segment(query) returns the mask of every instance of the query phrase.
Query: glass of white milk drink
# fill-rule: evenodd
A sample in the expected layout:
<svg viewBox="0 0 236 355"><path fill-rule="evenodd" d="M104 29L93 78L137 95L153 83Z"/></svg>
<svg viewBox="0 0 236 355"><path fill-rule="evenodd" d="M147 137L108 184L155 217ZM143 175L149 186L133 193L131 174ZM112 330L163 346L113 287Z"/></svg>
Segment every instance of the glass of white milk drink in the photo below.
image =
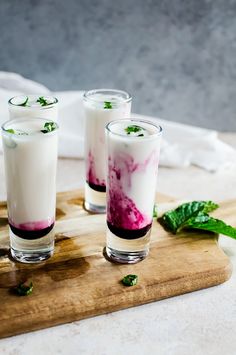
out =
<svg viewBox="0 0 236 355"><path fill-rule="evenodd" d="M148 121L124 119L110 122L106 127L106 134L108 154L107 161L107 232L106 253L110 260L121 263L135 263L145 258L148 254L153 215L153 209L155 201L156 187L162 128Z"/></svg>
<svg viewBox="0 0 236 355"><path fill-rule="evenodd" d="M42 261L48 258L53 254L54 246L54 231L56 200L56 177L57 157L58 135L58 126L55 122L40 118L31 118L26 117L8 121L2 125L2 134L6 181L7 193L7 203L11 253L12 257L18 261L28 263L33 263Z"/></svg>
<svg viewBox="0 0 236 355"><path fill-rule="evenodd" d="M126 92L118 90L103 89L87 91L84 95L84 105L86 122L85 127L85 164L86 172L85 195L85 206L86 210L96 213L105 213L106 209L106 160L105 137L105 127L107 123L113 120L125 118L130 116L132 96Z"/></svg>
<svg viewBox="0 0 236 355"><path fill-rule="evenodd" d="M19 95L21 96L16 96L12 98L8 101L9 113L10 119L21 118L21 117L42 118L49 119L53 121L58 121L58 99L52 96L28 95Z"/></svg>

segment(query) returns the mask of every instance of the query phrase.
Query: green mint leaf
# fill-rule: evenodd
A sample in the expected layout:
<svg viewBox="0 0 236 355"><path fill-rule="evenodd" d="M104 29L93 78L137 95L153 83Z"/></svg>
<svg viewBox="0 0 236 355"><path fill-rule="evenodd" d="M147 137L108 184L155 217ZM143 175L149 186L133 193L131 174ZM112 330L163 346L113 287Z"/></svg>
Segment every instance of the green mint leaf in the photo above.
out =
<svg viewBox="0 0 236 355"><path fill-rule="evenodd" d="M27 104L29 99L27 96L26 99L23 103L16 105L19 106L23 106L23 107L27 106Z"/></svg>
<svg viewBox="0 0 236 355"><path fill-rule="evenodd" d="M107 101L105 101L104 104L104 109L112 109L112 105L111 102Z"/></svg>
<svg viewBox="0 0 236 355"><path fill-rule="evenodd" d="M52 105L52 101L50 104L50 102L48 103L46 99L42 96L38 98L36 102L40 103L41 106L47 106Z"/></svg>
<svg viewBox="0 0 236 355"><path fill-rule="evenodd" d="M33 290L33 284L31 281L29 285L28 285L24 283L20 283L17 287L14 288L15 293L16 293L21 296L27 296L31 294Z"/></svg>
<svg viewBox="0 0 236 355"><path fill-rule="evenodd" d="M185 203L181 205L175 209L167 212L164 214L160 220L160 222L165 228L173 233L177 233L178 231L182 229L185 224L190 218L195 217L197 216L199 212L207 213L212 211L219 207L218 205L211 201L192 201L194 202Z"/></svg>
<svg viewBox="0 0 236 355"><path fill-rule="evenodd" d="M153 218L157 218L158 216L157 207L158 206L154 205L153 210Z"/></svg>
<svg viewBox="0 0 236 355"><path fill-rule="evenodd" d="M40 131L43 133L48 133L54 131L57 127L55 123L53 122L46 122L44 125L44 129Z"/></svg>
<svg viewBox="0 0 236 355"><path fill-rule="evenodd" d="M133 286L137 284L138 280L138 276L136 275L129 274L127 275L122 279L122 283L126 286Z"/></svg>
<svg viewBox="0 0 236 355"><path fill-rule="evenodd" d="M195 217L193 217L188 220L183 226L183 228L199 229L202 230L213 232L218 234L222 234L230 237L236 239L236 229L222 221L223 220L216 219L202 212L201 212Z"/></svg>
<svg viewBox="0 0 236 355"><path fill-rule="evenodd" d="M126 127L125 130L127 134L134 133L136 133L142 130L143 130L143 128L139 126L135 125L131 125L131 126Z"/></svg>
<svg viewBox="0 0 236 355"><path fill-rule="evenodd" d="M15 134L15 131L12 129L7 129L6 132L10 133Z"/></svg>

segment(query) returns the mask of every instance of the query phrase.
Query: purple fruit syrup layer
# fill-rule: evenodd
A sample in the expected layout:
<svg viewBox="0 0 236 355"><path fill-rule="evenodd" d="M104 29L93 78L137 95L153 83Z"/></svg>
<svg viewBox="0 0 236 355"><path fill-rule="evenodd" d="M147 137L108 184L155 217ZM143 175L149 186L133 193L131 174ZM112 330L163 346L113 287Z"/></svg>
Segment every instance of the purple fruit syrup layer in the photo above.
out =
<svg viewBox="0 0 236 355"><path fill-rule="evenodd" d="M144 237L150 229L152 224L150 224L143 228L134 230L118 228L112 225L111 223L107 222L107 225L110 231L115 235L120 238L128 240L132 240Z"/></svg>
<svg viewBox="0 0 236 355"><path fill-rule="evenodd" d="M29 240L33 240L41 238L45 236L53 229L54 225L54 223L51 224L51 225L41 229L31 229L33 230L21 229L16 227L10 223L9 224L10 228L13 233L17 236L23 239Z"/></svg>
<svg viewBox="0 0 236 355"><path fill-rule="evenodd" d="M131 188L131 177L134 172L137 172L145 174L146 168L151 164L155 164L156 169L158 167L156 152L154 152L142 163L136 163L133 158L133 157L127 154L117 154L114 159L109 158L109 163L108 184L109 188L108 192L107 213L107 222L112 226L118 229L125 230L139 230L144 229L151 225L152 221L152 216L147 216L140 211L136 206L133 200L127 196L123 190L123 186L129 189Z"/></svg>
<svg viewBox="0 0 236 355"><path fill-rule="evenodd" d="M96 175L95 163L94 158L90 150L87 160L88 167L86 175L86 181L91 188L96 191L102 192L106 192L106 188L105 179L99 180Z"/></svg>

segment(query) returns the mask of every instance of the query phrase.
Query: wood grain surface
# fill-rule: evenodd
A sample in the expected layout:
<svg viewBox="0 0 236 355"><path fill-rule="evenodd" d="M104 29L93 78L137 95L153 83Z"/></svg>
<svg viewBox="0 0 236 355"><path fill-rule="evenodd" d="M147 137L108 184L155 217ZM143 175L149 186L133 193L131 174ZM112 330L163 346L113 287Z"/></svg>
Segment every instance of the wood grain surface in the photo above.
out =
<svg viewBox="0 0 236 355"><path fill-rule="evenodd" d="M134 265L122 265L112 264L103 257L103 249L105 245L105 215L88 214L83 208L83 194L81 190L58 193L55 255L45 263L34 265L20 264L9 258L9 244L6 202L0 202L0 338L81 319L155 301L223 283L230 277L232 269L229 259L218 246L216 237L205 233L182 234L178 237L168 234L155 220L153 224L150 254L144 261ZM230 201L221 204L221 208L214 214L218 217L222 217L227 222L234 224L236 213L236 201ZM35 286L32 295L25 297L18 296L11 292L12 287L25 280L32 281ZM138 285L131 287L125 287L120 282L123 276L130 273L139 275ZM166 209L174 206L174 200L160 194L157 199L161 209Z"/></svg>

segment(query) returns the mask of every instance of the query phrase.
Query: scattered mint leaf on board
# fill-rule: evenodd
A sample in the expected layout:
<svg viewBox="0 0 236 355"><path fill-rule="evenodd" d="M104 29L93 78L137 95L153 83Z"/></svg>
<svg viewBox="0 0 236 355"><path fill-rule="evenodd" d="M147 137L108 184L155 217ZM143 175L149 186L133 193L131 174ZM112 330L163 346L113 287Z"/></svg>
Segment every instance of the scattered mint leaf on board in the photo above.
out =
<svg viewBox="0 0 236 355"><path fill-rule="evenodd" d="M131 125L127 127L126 126L125 130L127 134L134 133L136 133L143 130L143 128L137 125Z"/></svg>
<svg viewBox="0 0 236 355"><path fill-rule="evenodd" d="M14 134L16 132L12 129L7 129L6 132Z"/></svg>
<svg viewBox="0 0 236 355"><path fill-rule="evenodd" d="M107 101L105 101L104 104L104 109L112 109L112 105L111 102Z"/></svg>
<svg viewBox="0 0 236 355"><path fill-rule="evenodd" d="M138 281L138 277L137 275L129 274L127 275L122 279L122 283L126 286L134 286L136 285Z"/></svg>
<svg viewBox="0 0 236 355"><path fill-rule="evenodd" d="M40 131L43 133L48 133L54 131L57 127L55 123L53 122L46 122L44 125L44 129Z"/></svg>
<svg viewBox="0 0 236 355"><path fill-rule="evenodd" d="M27 104L29 99L27 96L26 99L23 103L16 105L19 106L23 106L23 107L27 106Z"/></svg>
<svg viewBox="0 0 236 355"><path fill-rule="evenodd" d="M190 218L195 217L197 216L199 212L207 213L212 211L218 208L219 206L213 202L211 201L192 201L194 202L185 203L181 205L175 209L167 212L162 216L161 220L161 224L163 224L167 230L168 230L175 234L180 230L182 229L185 224Z"/></svg>
<svg viewBox="0 0 236 355"><path fill-rule="evenodd" d="M25 283L21 283L16 287L14 288L14 292L20 296L27 296L31 294L33 290L33 284L31 281L29 285L28 285Z"/></svg>
<svg viewBox="0 0 236 355"><path fill-rule="evenodd" d="M47 103L49 102L42 96L38 98L36 102L40 103L41 106L48 106L52 104L52 102L50 103L51 102Z"/></svg>

